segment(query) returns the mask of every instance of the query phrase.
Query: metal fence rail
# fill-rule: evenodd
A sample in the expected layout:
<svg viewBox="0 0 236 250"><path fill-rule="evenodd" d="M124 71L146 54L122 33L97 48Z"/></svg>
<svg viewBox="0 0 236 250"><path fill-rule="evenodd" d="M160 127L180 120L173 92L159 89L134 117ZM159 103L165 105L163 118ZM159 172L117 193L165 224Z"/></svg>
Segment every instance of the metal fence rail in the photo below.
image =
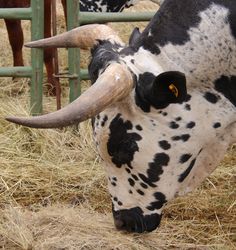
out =
<svg viewBox="0 0 236 250"><path fill-rule="evenodd" d="M100 23L113 22L131 22L148 21L154 16L155 12L148 12L128 13L102 13L84 12L80 12L79 18L80 24Z"/></svg>

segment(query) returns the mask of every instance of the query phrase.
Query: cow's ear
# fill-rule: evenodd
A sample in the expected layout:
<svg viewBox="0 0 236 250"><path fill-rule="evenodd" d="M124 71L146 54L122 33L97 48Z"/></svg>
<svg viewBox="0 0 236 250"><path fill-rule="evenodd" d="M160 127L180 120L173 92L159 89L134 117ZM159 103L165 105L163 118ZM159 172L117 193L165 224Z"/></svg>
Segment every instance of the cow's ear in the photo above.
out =
<svg viewBox="0 0 236 250"><path fill-rule="evenodd" d="M130 36L129 40L129 44L130 46L134 45L136 41L139 37L141 33L140 32L139 28L135 27Z"/></svg>
<svg viewBox="0 0 236 250"><path fill-rule="evenodd" d="M166 106L171 103L179 103L183 102L186 98L187 94L186 83L186 78L184 74L180 72L176 71L169 71L167 72L161 73L161 74L157 76L152 84L152 88L148 91L151 91L149 98L151 99L149 99L153 106L157 107L158 108L162 108Z"/></svg>

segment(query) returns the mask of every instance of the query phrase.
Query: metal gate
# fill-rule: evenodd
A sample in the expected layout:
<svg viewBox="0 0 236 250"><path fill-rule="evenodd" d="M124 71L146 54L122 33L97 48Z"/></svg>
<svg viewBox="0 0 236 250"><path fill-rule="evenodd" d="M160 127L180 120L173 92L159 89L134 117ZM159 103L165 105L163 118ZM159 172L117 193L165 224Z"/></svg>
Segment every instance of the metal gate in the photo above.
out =
<svg viewBox="0 0 236 250"><path fill-rule="evenodd" d="M43 93L42 89L43 77L43 49L32 49L31 58L32 65L27 67L4 67L0 68L0 77L12 76L19 77L27 77L31 78L31 99L30 103L31 109L31 114L36 115L42 113L42 107ZM67 0L67 26L68 30L72 29L81 25L93 23L120 22L149 21L156 12L128 13L103 13L79 12L79 0ZM31 40L41 39L43 37L44 17L44 0L31 0L31 8L5 9L0 9L0 18L31 20ZM80 81L89 79L87 69L80 69L80 49L76 48L70 48L68 51L68 73L64 76L59 75L55 77L65 77L69 79L70 92L69 99L70 102L76 99L81 94L81 88Z"/></svg>
<svg viewBox="0 0 236 250"><path fill-rule="evenodd" d="M17 67L0 67L0 77L26 77L31 78L31 95L30 93L31 98L30 102L31 110L32 114L40 114L42 111L42 93L43 71L43 50L39 49L32 49L31 56L31 66ZM43 33L44 21L44 1L40 0L31 0L31 8L10 8L0 9L0 18L5 19L12 19L31 20L31 40L35 40L43 38L44 32Z"/></svg>

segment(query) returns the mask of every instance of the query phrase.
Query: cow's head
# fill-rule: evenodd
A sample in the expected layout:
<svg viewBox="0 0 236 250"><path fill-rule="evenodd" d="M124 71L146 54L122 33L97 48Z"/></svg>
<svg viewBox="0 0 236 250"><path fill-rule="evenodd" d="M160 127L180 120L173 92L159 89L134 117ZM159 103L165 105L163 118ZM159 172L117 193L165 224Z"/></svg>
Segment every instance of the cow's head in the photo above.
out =
<svg viewBox="0 0 236 250"><path fill-rule="evenodd" d="M98 144L98 150L105 164L109 180L109 188L112 198L114 220L117 228L136 232L153 231L160 223L162 209L165 203L176 194L176 185L167 186L165 191L163 185L159 187L158 181L160 173L155 168L166 166L170 160L168 154L164 152L169 146L168 142L160 139L158 143L163 151L155 154L153 159L149 159L149 166L144 166L136 171L132 161L135 153L140 153L136 161L141 162L151 148L147 146L139 150L137 142L141 142L144 136L142 122L151 124L146 126L150 133L144 140L150 140L150 147L152 142L150 136L155 132L155 136L163 131L156 133L155 124L156 115L161 115L161 110L171 103L182 103L186 98L186 84L184 74L176 71L160 72L156 75L135 71L130 68L123 59L128 55L132 61L133 50L132 45L140 34L136 31L131 35L130 46L126 46L112 29L104 25L87 25L75 29L58 36L30 43L29 47L76 47L85 48L92 47L92 59L88 69L93 85L76 100L59 111L37 117L29 118L8 117L7 120L22 125L37 128L53 128L71 125L95 117L94 128L95 132L99 133ZM145 108L149 110L150 106L154 107L155 113L152 119L150 112L146 120ZM174 172L170 172L165 178L171 179ZM187 161L187 154L182 161ZM120 110L116 111L119 106Z"/></svg>

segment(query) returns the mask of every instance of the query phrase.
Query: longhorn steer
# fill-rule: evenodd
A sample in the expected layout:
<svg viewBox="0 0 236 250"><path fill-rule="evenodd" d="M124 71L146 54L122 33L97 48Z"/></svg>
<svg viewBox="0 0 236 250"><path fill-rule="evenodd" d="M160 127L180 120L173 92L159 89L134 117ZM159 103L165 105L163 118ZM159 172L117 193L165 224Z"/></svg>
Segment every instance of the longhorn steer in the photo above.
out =
<svg viewBox="0 0 236 250"><path fill-rule="evenodd" d="M109 191L112 198L114 221L118 229L137 232L152 231L159 225L164 205L177 196L186 194L196 188L212 172L223 157L229 145L236 142L236 0L166 0L141 35L136 29L130 39L130 45L126 46L111 29L103 25L87 25L50 39L29 43L29 47L83 47L94 46L92 50L92 59L89 66L90 77L94 84L75 101L57 112L33 118L20 118L10 117L6 120L31 127L42 128L50 128L66 126L94 117L93 122L94 136L99 154L103 160L107 172Z"/></svg>

